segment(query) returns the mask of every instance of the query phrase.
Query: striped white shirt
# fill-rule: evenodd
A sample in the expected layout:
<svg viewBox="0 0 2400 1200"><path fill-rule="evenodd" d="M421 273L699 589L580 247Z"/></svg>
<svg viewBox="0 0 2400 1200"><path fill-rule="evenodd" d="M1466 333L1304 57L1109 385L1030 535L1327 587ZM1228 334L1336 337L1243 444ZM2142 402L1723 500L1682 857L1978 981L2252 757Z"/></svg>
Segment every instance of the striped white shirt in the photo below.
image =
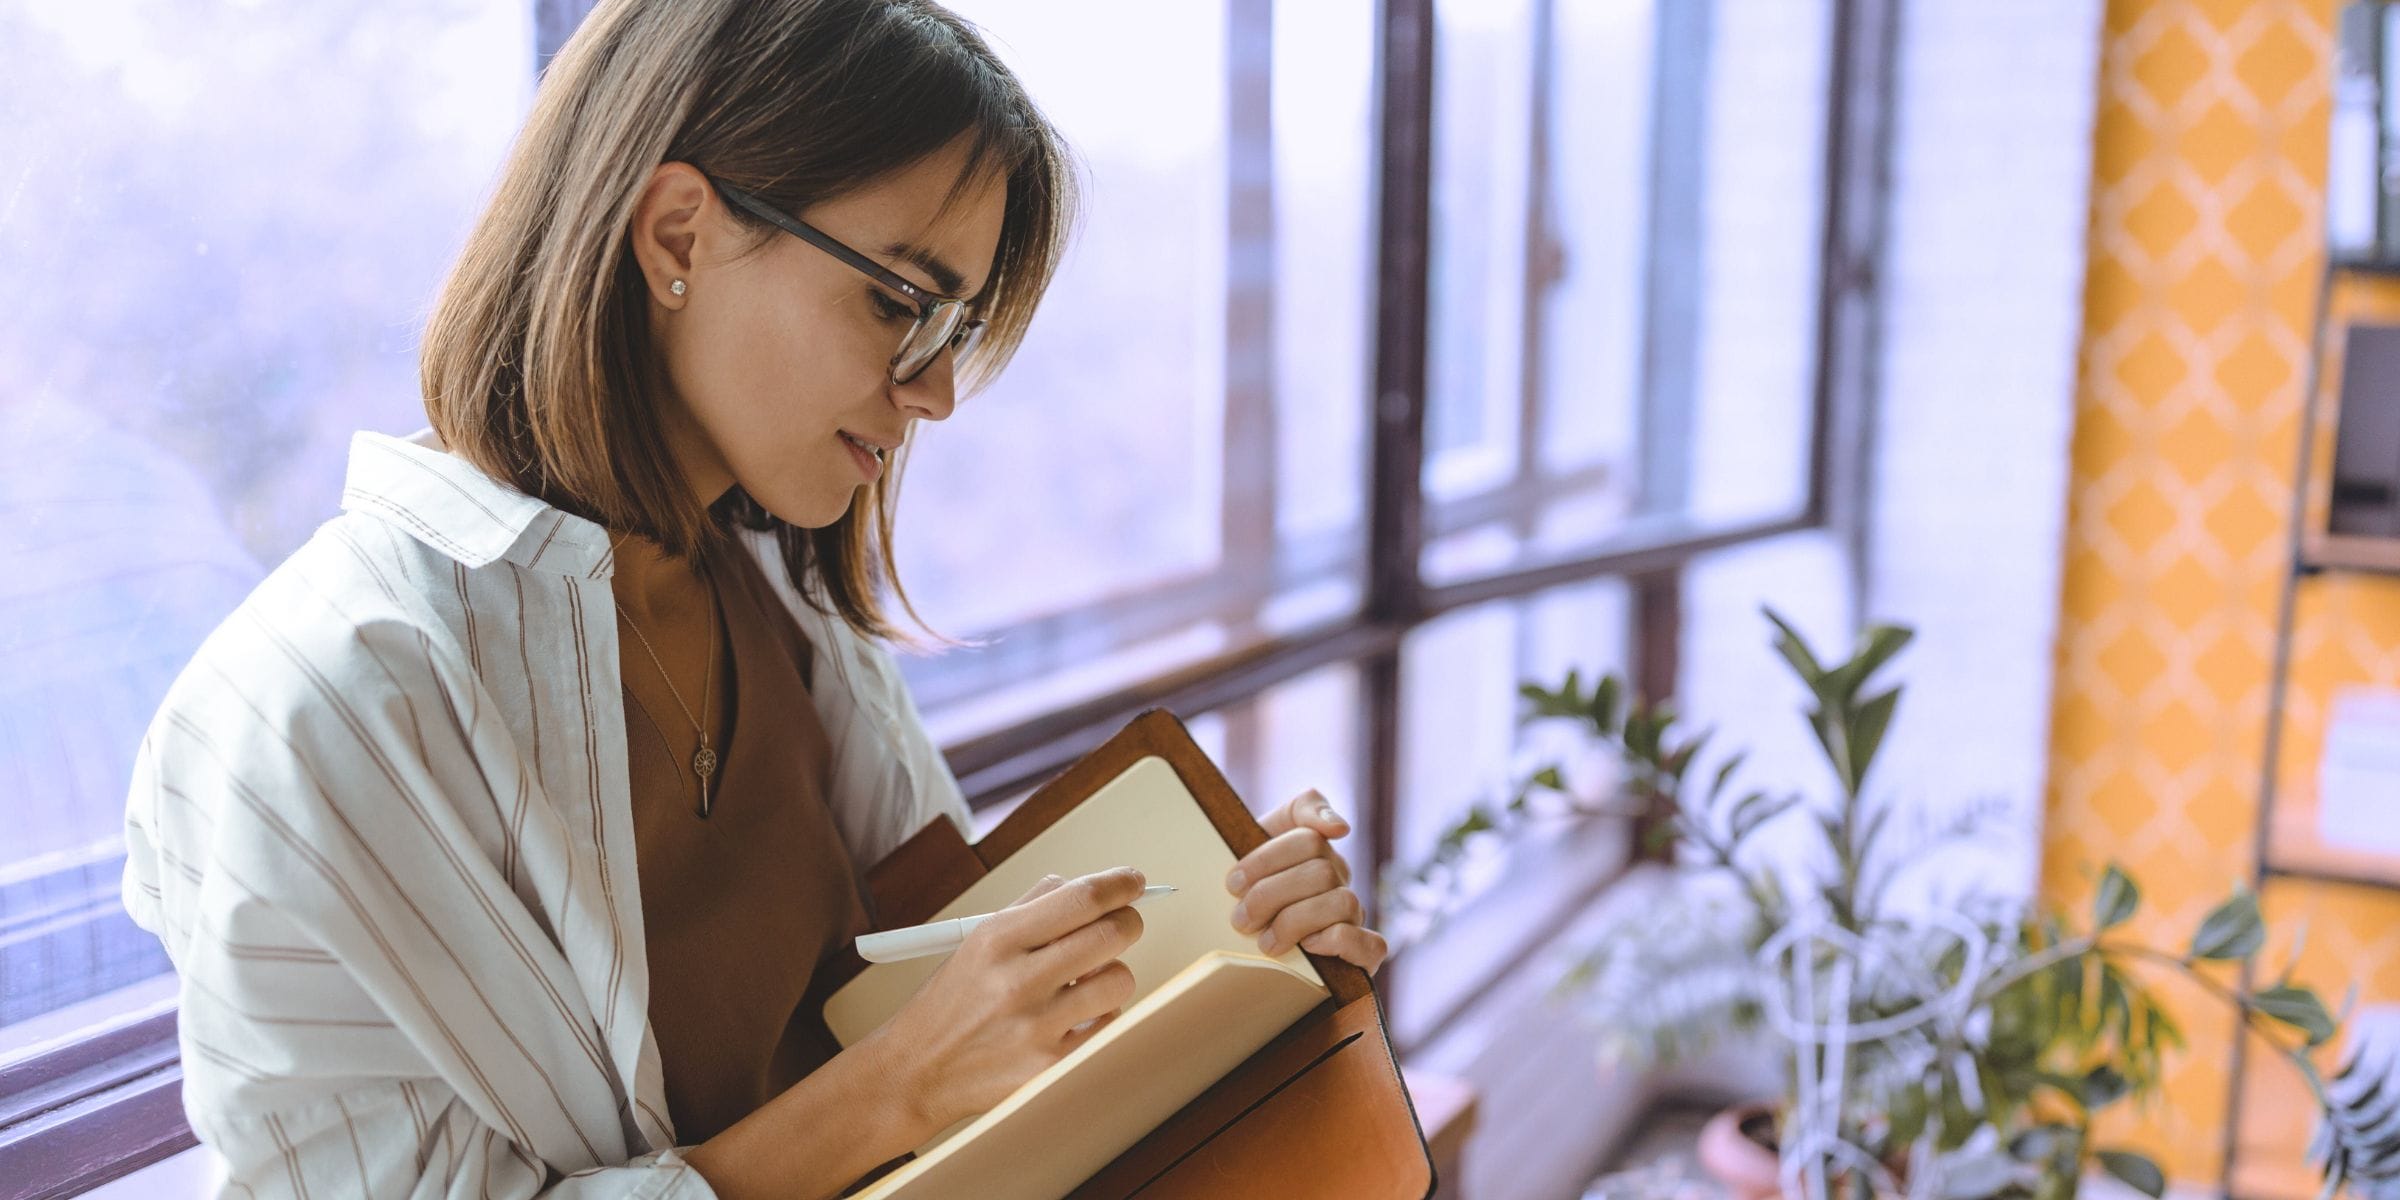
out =
<svg viewBox="0 0 2400 1200"><path fill-rule="evenodd" d="M326 523L210 634L168 693L140 748L127 808L124 904L135 921L160 935L179 973L185 1111L199 1139L224 1157L231 1193L260 1196L707 1197L712 1191L677 1152L651 1029L607 535L600 526L518 492L421 440L360 433L353 441L341 515ZM820 655L814 699L833 754L828 804L853 859L869 865L937 815L973 830L955 780L925 731L888 651L814 611L791 590L770 535L742 535Z"/></svg>

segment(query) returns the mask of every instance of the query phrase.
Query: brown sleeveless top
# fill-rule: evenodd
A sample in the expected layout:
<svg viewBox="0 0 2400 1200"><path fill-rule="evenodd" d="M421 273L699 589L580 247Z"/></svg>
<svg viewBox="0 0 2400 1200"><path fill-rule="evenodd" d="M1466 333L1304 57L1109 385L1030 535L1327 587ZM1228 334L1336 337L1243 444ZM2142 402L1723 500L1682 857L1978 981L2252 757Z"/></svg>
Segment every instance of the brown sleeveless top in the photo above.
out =
<svg viewBox="0 0 2400 1200"><path fill-rule="evenodd" d="M735 550L714 573L731 677L715 702L731 701L709 818L698 817L694 776L667 747L665 721L689 722L681 712L647 714L626 690L630 780L651 989L649 1009L677 1143L698 1144L751 1113L837 1053L810 987L820 963L872 928L863 885L826 807L829 746L810 697L811 647L751 556ZM625 660L625 671L656 669L638 653Z"/></svg>

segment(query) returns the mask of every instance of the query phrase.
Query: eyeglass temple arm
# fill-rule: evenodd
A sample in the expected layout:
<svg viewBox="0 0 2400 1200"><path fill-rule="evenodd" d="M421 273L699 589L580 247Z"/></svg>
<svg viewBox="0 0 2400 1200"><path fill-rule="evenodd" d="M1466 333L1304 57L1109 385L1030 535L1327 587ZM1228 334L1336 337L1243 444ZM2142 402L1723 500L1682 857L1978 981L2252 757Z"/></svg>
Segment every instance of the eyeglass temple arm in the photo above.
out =
<svg viewBox="0 0 2400 1200"><path fill-rule="evenodd" d="M806 241L908 298L918 306L921 313L938 301L948 298L928 292L820 230L795 217L788 216L749 193L711 177L711 183L732 203Z"/></svg>

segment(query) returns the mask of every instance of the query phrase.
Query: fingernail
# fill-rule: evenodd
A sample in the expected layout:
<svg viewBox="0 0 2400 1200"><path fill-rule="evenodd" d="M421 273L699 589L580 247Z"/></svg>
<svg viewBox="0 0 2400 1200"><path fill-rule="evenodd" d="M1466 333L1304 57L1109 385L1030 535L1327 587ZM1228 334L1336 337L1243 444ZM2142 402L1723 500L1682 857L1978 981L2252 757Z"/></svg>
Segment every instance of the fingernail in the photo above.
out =
<svg viewBox="0 0 2400 1200"><path fill-rule="evenodd" d="M1231 915L1231 921L1234 928L1238 931L1247 931L1249 924L1249 918L1245 906L1236 906Z"/></svg>
<svg viewBox="0 0 2400 1200"><path fill-rule="evenodd" d="M1271 929L1261 934L1258 940L1258 944L1262 952L1271 954L1275 952L1275 937Z"/></svg>
<svg viewBox="0 0 2400 1200"><path fill-rule="evenodd" d="M1308 794L1316 801L1315 810L1319 819L1343 824L1347 823L1334 810L1328 798L1316 789L1312 788Z"/></svg>
<svg viewBox="0 0 2400 1200"><path fill-rule="evenodd" d="M1233 894L1239 895L1244 889L1246 881L1245 874L1241 869L1237 868L1230 873L1226 880L1226 885Z"/></svg>

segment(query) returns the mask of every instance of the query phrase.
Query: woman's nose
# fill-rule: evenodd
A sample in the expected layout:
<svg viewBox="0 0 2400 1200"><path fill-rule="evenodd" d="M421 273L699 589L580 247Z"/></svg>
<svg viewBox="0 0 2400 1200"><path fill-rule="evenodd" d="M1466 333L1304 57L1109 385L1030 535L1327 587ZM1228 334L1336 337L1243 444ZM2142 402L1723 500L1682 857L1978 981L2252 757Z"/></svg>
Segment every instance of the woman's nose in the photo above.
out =
<svg viewBox="0 0 2400 1200"><path fill-rule="evenodd" d="M894 385L895 400L903 411L916 418L937 421L946 419L955 408L955 382L952 353L946 349L924 367L917 376L906 383Z"/></svg>

